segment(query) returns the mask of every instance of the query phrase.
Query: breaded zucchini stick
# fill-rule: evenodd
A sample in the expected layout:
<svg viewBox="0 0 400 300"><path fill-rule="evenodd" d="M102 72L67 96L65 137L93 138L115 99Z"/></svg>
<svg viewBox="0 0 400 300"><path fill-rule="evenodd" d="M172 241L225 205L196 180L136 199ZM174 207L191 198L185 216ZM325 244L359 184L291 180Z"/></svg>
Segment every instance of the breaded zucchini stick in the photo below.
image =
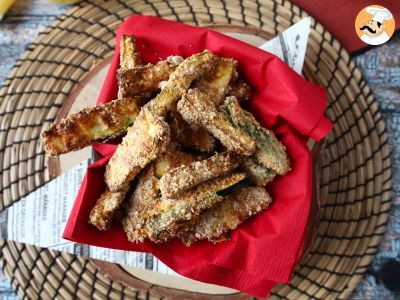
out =
<svg viewBox="0 0 400 300"><path fill-rule="evenodd" d="M211 95L214 103L219 104L224 100L226 92L231 87L227 86L237 77L236 66L237 68L237 61L229 58L219 58L216 68L210 75L205 75L204 79L194 84L204 92ZM182 118L179 113L174 113L174 117L171 123L171 129L179 142L186 148L203 152L210 152L214 150L215 144L215 139L204 127L194 124L187 124Z"/></svg>
<svg viewBox="0 0 400 300"><path fill-rule="evenodd" d="M224 114L218 111L214 104L210 99L210 96L198 89L190 89L182 98L178 103L177 107L184 120L191 124L197 124L203 126L209 131L230 151L247 156L251 155L255 149L255 141L244 131L232 125Z"/></svg>
<svg viewBox="0 0 400 300"><path fill-rule="evenodd" d="M114 218L129 189L129 185L123 191L114 193L109 191L109 188L102 194L91 211L89 219L89 223L101 230L107 230L111 224L112 219ZM134 36L123 35L120 42L120 69L126 69L133 68L141 65L140 53L137 51L136 42ZM139 97L128 97L124 100L120 88L118 91L118 99L122 99L120 104L125 101L125 102L136 103L139 107L141 100ZM124 117L129 116L129 114L121 114L117 117ZM133 121L125 127L125 128L133 124ZM138 114L140 108L138 108L136 115Z"/></svg>
<svg viewBox="0 0 400 300"><path fill-rule="evenodd" d="M160 190L163 198L172 198L181 192L186 191L194 187L203 182L222 175L226 174L239 166L239 158L233 152L221 152L223 153L218 153L211 157L200 161L195 161L188 165L183 165L170 170L170 171L160 178Z"/></svg>
<svg viewBox="0 0 400 300"><path fill-rule="evenodd" d="M222 109L234 125L247 133L257 141L256 148L254 155L257 161L265 167L271 169L280 175L286 174L290 169L290 162L287 155L285 146L280 142L278 140L272 131L264 128L256 121L252 114L242 109L235 97L227 97L222 107Z"/></svg>
<svg viewBox="0 0 400 300"><path fill-rule="evenodd" d="M169 123L170 125L172 135L175 136L176 140L186 149L195 150L202 152L210 153L215 150L216 141L214 137L203 127L196 125L191 125L186 123L178 112L174 112L172 119Z"/></svg>
<svg viewBox="0 0 400 300"><path fill-rule="evenodd" d="M120 70L132 69L142 65L142 63L139 52L136 45L136 41L134 36L122 35L120 42ZM124 91L119 83L118 94L118 99L124 98Z"/></svg>
<svg viewBox="0 0 400 300"><path fill-rule="evenodd" d="M156 158L165 151L170 139L170 130L168 125L163 119L168 111L176 104L176 102L188 88L193 80L212 70L218 57L208 51L201 52L203 53L193 55L180 64L176 70L171 74L166 85L156 97L144 106L140 112L134 125L128 129L128 131L121 144L118 145L117 149L107 165L105 175L105 182L111 191L119 191L126 187L129 183L145 166Z"/></svg>
<svg viewBox="0 0 400 300"><path fill-rule="evenodd" d="M262 165L256 160L254 156L249 156L251 157L247 157L242 160L241 165L246 171L249 175L253 182L258 186L264 186L272 181L275 177L276 176L276 172Z"/></svg>
<svg viewBox="0 0 400 300"><path fill-rule="evenodd" d="M131 35L124 35L121 37L120 44L120 68L123 69L132 69L138 66L142 65L142 60L141 62L140 54L137 48L136 41L135 37Z"/></svg>
<svg viewBox="0 0 400 300"><path fill-rule="evenodd" d="M188 125L182 118L179 113L174 112L171 124L171 129L179 142L186 148L197 150L203 152L213 152L215 145L215 138L204 128L194 124ZM229 58L219 58L215 70L210 74L205 74L204 78L195 84L200 89L209 94L213 95L212 100L219 105L224 99L228 85L237 74L236 73L237 61Z"/></svg>
<svg viewBox="0 0 400 300"><path fill-rule="evenodd" d="M126 128L133 124L140 109L142 99L137 96L123 99L119 90L118 95L120 100L115 100L99 106L84 109L80 112L76 113L61 121L60 124L53 124L42 134L45 150L48 155L54 156L71 151L80 149L96 142L115 137L126 132ZM140 56L136 48L135 40L133 36L122 36L120 46L120 61L122 69L132 68L141 65Z"/></svg>
<svg viewBox="0 0 400 300"><path fill-rule="evenodd" d="M272 201L271 198L264 188L260 187L246 187L238 190L228 196L221 202L215 206L203 212L196 221L192 223L192 226L185 231L180 231L180 236L184 244L189 246L196 241L206 239L213 242L219 242L227 239L227 233L237 228L237 226L250 217L266 209Z"/></svg>
<svg viewBox="0 0 400 300"><path fill-rule="evenodd" d="M166 151L170 141L170 130L168 124L162 119L149 110L145 105L140 112L134 125L128 128L127 134L117 148L115 152L107 164L105 174L105 181L110 191L115 192L124 190L128 186L130 181L149 163Z"/></svg>
<svg viewBox="0 0 400 300"><path fill-rule="evenodd" d="M128 185L122 192L110 192L108 188L100 197L91 211L89 219L89 223L95 226L100 230L107 230L118 211L118 208L124 200L129 189ZM134 36L122 35L120 43L120 69L130 69L141 65L140 55L137 49ZM128 97L124 100L121 89L119 87L118 94L118 99L122 99L119 101L125 101L135 103L139 107L142 99L138 96L132 97ZM130 114L123 115L122 113L117 117L125 117ZM124 127L132 126L133 122ZM137 115L140 109L138 107Z"/></svg>
<svg viewBox="0 0 400 300"><path fill-rule="evenodd" d="M119 84L119 89L121 97L133 96L147 94L151 93L160 89L160 83L168 79L171 74L183 60L181 57L173 56L175 57L170 57L166 60L161 61L153 65L149 64L145 66L139 66L129 69L124 69L122 68L118 70L117 76Z"/></svg>
<svg viewBox="0 0 400 300"><path fill-rule="evenodd" d="M182 165L187 165L195 161L200 159L199 157L192 154L179 151L180 150L172 149L170 151L164 154L158 158L154 161L154 175L159 179L172 169L178 167Z"/></svg>
<svg viewBox="0 0 400 300"><path fill-rule="evenodd" d="M71 151L80 149L102 140L117 136L125 132L127 127L131 126L134 122L140 110L137 97L115 100L108 103L83 109L82 111L75 113L64 119L58 124L52 124L46 131L42 133L42 138L44 145L44 149L49 156L54 156Z"/></svg>
<svg viewBox="0 0 400 300"><path fill-rule="evenodd" d="M237 75L236 66L237 68L237 61L233 59L227 58L220 58L214 72L203 80L197 83L195 86L204 92L213 96L210 98L216 105L220 105L224 101L226 93L229 89L229 84Z"/></svg>
<svg viewBox="0 0 400 300"><path fill-rule="evenodd" d="M178 167L182 164L188 164L192 162L196 159L193 155L181 152L168 152L155 160L152 164L148 165L139 175L136 187L129 202L128 211L127 216L122 221L123 227L129 241L134 242L142 242L147 236L144 226L148 217L149 209L153 208L158 200L160 192L159 189L159 179L172 168Z"/></svg>
<svg viewBox="0 0 400 300"><path fill-rule="evenodd" d="M210 72L212 72L217 63L219 58L211 52L206 50L201 53L195 54L189 57L182 62L170 76L167 82L159 94L147 104L150 110L163 118L167 112L171 110L176 103L187 90L192 82L197 79Z"/></svg>
<svg viewBox="0 0 400 300"><path fill-rule="evenodd" d="M150 213L151 217L147 220L145 228L148 238L155 242L165 242L176 236L186 221L188 221L198 216L204 210L213 206L223 200L223 196L218 195L218 192L227 188L237 183L245 178L246 173L234 173L216 178L202 183L192 190L183 193L174 199L160 199Z"/></svg>
<svg viewBox="0 0 400 300"><path fill-rule="evenodd" d="M122 221L123 228L129 241L134 242L142 242L146 236L144 229L144 225L148 215L147 213L148 209L154 206L157 201L159 192L158 189L158 178L154 174L154 164L149 165L139 174L136 187L129 202L128 212L126 217Z"/></svg>
<svg viewBox="0 0 400 300"><path fill-rule="evenodd" d="M106 230L110 227L112 219L113 219L119 207L126 197L127 191L117 192L115 193L111 192L107 189L100 197L97 201L95 205L92 209L90 213L89 219L89 223L96 227L100 230Z"/></svg>
<svg viewBox="0 0 400 300"><path fill-rule="evenodd" d="M227 96L233 96L237 98L239 102L249 101L251 98L251 87L240 78L239 78L233 82L230 83L226 92Z"/></svg>

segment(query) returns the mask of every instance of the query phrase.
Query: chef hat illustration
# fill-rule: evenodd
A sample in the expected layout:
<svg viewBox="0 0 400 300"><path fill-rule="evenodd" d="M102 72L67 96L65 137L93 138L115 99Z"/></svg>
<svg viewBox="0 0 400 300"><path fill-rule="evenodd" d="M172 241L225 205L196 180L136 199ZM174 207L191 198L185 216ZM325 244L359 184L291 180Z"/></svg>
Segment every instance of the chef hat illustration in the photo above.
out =
<svg viewBox="0 0 400 300"><path fill-rule="evenodd" d="M372 19L373 21L378 22L382 24L385 20L389 20L393 17L390 11L385 8L381 8L373 7L369 6L371 7L367 7L366 10L368 13L373 15Z"/></svg>

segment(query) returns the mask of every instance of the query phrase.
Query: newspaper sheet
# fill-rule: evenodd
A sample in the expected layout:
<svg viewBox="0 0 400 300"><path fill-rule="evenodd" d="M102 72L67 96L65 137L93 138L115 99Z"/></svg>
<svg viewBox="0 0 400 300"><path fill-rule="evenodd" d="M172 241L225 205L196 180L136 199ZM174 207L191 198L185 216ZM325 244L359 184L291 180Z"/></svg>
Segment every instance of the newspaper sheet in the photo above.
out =
<svg viewBox="0 0 400 300"><path fill-rule="evenodd" d="M98 247L77 244L61 238L65 225L86 170L90 162L88 160L79 164L30 194L0 214L1 237L11 240L69 253L143 269L151 270L165 274L178 275L155 257L149 254L107 249ZM263 50L273 53L279 57L300 74L303 66L310 26L310 18L305 18L288 29L273 39L260 46Z"/></svg>

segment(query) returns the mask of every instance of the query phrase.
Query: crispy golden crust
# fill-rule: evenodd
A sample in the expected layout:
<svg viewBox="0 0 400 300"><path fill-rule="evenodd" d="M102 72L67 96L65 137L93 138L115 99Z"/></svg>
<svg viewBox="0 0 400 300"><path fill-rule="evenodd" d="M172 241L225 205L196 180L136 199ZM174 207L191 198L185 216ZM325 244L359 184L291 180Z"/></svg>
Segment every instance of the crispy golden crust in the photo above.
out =
<svg viewBox="0 0 400 300"><path fill-rule="evenodd" d="M177 151L171 151L158 158L141 172L138 178L137 185L129 202L128 213L126 217L122 220L123 227L127 235L129 241L134 242L142 241L147 237L144 225L148 217L148 212L150 208L154 207L160 194L159 189L159 179L172 168L178 167L183 164L188 164L192 162L196 159L193 155Z"/></svg>
<svg viewBox="0 0 400 300"><path fill-rule="evenodd" d="M129 69L124 69L122 68L118 70L117 76L119 84L119 89L121 97L125 97L139 95L148 94L153 92L159 90L160 82L167 80L172 72L176 69L179 64L183 59L179 57L180 58L172 58L162 61L161 61L154 65L150 64L143 66L137 66L133 68Z"/></svg>
<svg viewBox="0 0 400 300"><path fill-rule="evenodd" d="M144 230L144 225L147 218L147 212L149 208L154 206L158 198L158 178L154 176L154 165L150 165L142 171L138 177L137 185L130 199L127 216L122 221L122 225L129 241L134 242L142 242L146 236L146 232Z"/></svg>
<svg viewBox="0 0 400 300"><path fill-rule="evenodd" d="M206 49L204 52L192 55L183 61L170 76L164 87L158 95L146 105L148 106L151 111L160 116L164 117L168 111L170 111L183 94L187 91L193 81L210 72L212 72L218 61L218 57Z"/></svg>
<svg viewBox="0 0 400 300"><path fill-rule="evenodd" d="M214 103L209 100L209 95L197 89L190 89L182 98L178 103L177 107L184 120L192 124L197 124L203 126L217 138L230 151L247 156L251 155L255 149L255 141L244 131L233 126L224 114L219 112L215 106Z"/></svg>
<svg viewBox="0 0 400 300"><path fill-rule="evenodd" d="M226 115L236 127L246 132L257 141L256 151L255 151L254 156L258 162L267 168L271 169L277 173L283 175L290 171L290 162L287 155L285 146L280 142L278 140L272 131L264 128L256 121L252 114L242 109L235 97L227 97L222 108L222 109Z"/></svg>
<svg viewBox="0 0 400 300"><path fill-rule="evenodd" d="M154 162L154 175L159 179L172 169L178 167L182 165L187 165L197 160L199 158L192 154L179 151L173 150L164 154L158 158Z"/></svg>
<svg viewBox="0 0 400 300"><path fill-rule="evenodd" d="M170 139L170 130L168 124L164 122L163 118L168 111L176 104L176 102L187 89L191 82L212 69L215 65L217 58L214 54L208 51L201 52L203 53L193 55L182 62L175 71L171 74L167 83L158 96L145 105L140 112L134 125L128 129L127 134L106 166L105 179L107 185L111 191L117 191L122 189L150 162L156 158L165 151Z"/></svg>
<svg viewBox="0 0 400 300"><path fill-rule="evenodd" d="M160 190L163 198L171 198L182 192L190 189L203 182L222 175L226 174L239 166L239 158L234 153L228 152L221 152L223 153L218 153L207 159L199 161L196 161L188 165L185 165L172 169L161 178L160 183Z"/></svg>
<svg viewBox="0 0 400 300"><path fill-rule="evenodd" d="M241 102L250 100L252 95L250 86L243 81L243 80L239 78L228 86L227 93L226 91L227 96L233 96Z"/></svg>
<svg viewBox="0 0 400 300"><path fill-rule="evenodd" d="M196 241L206 239L215 243L223 241L227 239L227 234L248 218L266 209L272 201L271 198L264 188L258 187L245 187L228 196L221 202L215 206L203 212L196 221L191 223L191 227L185 229L187 231L181 231L180 236L183 242L188 246L192 244Z"/></svg>
<svg viewBox="0 0 400 300"><path fill-rule="evenodd" d="M242 166L246 171L249 175L253 182L258 186L264 186L272 181L275 177L276 176L276 172L264 166L257 161L254 156L250 156L243 159L241 163Z"/></svg>
<svg viewBox="0 0 400 300"><path fill-rule="evenodd" d="M131 126L134 122L140 110L139 104L140 98L136 97L112 101L111 102L97 106L86 108L64 119L58 124L52 124L42 135L45 150L48 155L54 156L71 151L80 149L89 145L95 142L101 141L108 138L117 136L125 132L127 127Z"/></svg>
<svg viewBox="0 0 400 300"><path fill-rule="evenodd" d="M120 65L121 69L131 69L141 65L142 64L139 51L138 50L136 44L136 40L134 36L130 35L124 35L121 37L120 44Z"/></svg>
<svg viewBox="0 0 400 300"><path fill-rule="evenodd" d="M149 163L165 152L170 141L170 130L168 124L145 107L143 107L139 114L135 123L128 130L127 134L123 139L121 144L119 144L115 152L106 166L105 177L105 182L111 191L118 191L123 190L136 175Z"/></svg>
<svg viewBox="0 0 400 300"><path fill-rule="evenodd" d="M221 104L224 101L226 92L229 88L229 84L237 75L236 69L237 65L237 61L232 59L226 58L220 58L215 69L210 75L206 75L204 79L196 83L196 87L212 96L210 99L217 105Z"/></svg>
<svg viewBox="0 0 400 300"><path fill-rule="evenodd" d="M127 190L121 192L113 193L107 189L100 197L97 201L95 205L92 209L90 213L89 219L89 223L93 225L100 230L107 230L110 226L113 219L117 211L121 204L124 200L127 192Z"/></svg>
<svg viewBox="0 0 400 300"><path fill-rule="evenodd" d="M203 127L196 125L191 125L186 123L178 112L174 112L173 117L169 124L170 124L171 132L178 142L186 149L199 151L208 153L214 151L216 143L215 138Z"/></svg>
<svg viewBox="0 0 400 300"><path fill-rule="evenodd" d="M138 50L136 45L136 41L134 36L130 36L124 35L121 37L120 46L120 68L123 69L132 69L136 67L141 66L142 62L141 61L140 54ZM119 86L118 91L118 99L120 99L124 98L124 91Z"/></svg>
<svg viewBox="0 0 400 300"><path fill-rule="evenodd" d="M146 229L148 238L155 242L165 242L176 236L181 229L185 222L197 217L202 211L215 205L223 199L217 192L225 189L237 183L245 178L245 173L233 173L228 175L222 176L199 184L195 189L182 193L174 199L160 199L150 213L151 217L146 221Z"/></svg>

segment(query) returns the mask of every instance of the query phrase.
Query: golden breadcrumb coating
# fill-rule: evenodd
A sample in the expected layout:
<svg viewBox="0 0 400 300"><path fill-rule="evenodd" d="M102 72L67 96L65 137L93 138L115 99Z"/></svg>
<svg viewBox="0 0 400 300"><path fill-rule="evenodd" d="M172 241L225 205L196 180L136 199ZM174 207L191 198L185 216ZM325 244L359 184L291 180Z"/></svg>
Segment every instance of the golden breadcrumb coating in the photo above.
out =
<svg viewBox="0 0 400 300"><path fill-rule="evenodd" d="M131 69L141 65L142 64L139 51L138 50L136 44L136 40L134 36L130 35L124 35L121 37L120 44L120 68L123 69Z"/></svg>
<svg viewBox="0 0 400 300"><path fill-rule="evenodd" d="M257 161L254 156L249 156L251 157L247 157L242 160L241 165L248 174L254 183L258 186L264 186L271 182L275 177L276 176L276 172L264 166Z"/></svg>
<svg viewBox="0 0 400 300"><path fill-rule="evenodd" d="M228 238L227 233L237 228L243 221L267 208L273 200L271 198L264 188L260 187L245 187L236 191L227 197L215 206L203 212L196 221L191 223L190 227L185 230L180 232L180 236L183 242L188 246L192 244L196 241L206 239L215 243L226 240Z"/></svg>
<svg viewBox="0 0 400 300"><path fill-rule="evenodd" d="M238 156L231 152L221 152L223 153L218 153L211 157L200 161L195 161L188 165L183 165L170 170L170 171L160 178L160 190L163 198L171 198L182 192L190 189L203 182L222 175L226 174L239 166L239 160Z"/></svg>
<svg viewBox="0 0 400 300"><path fill-rule="evenodd" d="M133 126L129 127L127 134L117 148L115 152L107 164L105 174L105 182L111 191L118 191L123 190L136 175L149 163L166 151L170 141L170 130L168 125L164 120L153 113L144 106L138 116L136 121Z"/></svg>
<svg viewBox="0 0 400 300"><path fill-rule="evenodd" d="M171 121L169 122L171 130L171 133L182 146L183 148L191 150L209 153L215 150L216 141L214 137L203 127L193 124L189 124L184 121L181 115L177 112L173 112L173 116Z"/></svg>
<svg viewBox="0 0 400 300"><path fill-rule="evenodd" d="M217 105L221 104L224 101L226 92L229 90L229 84L233 78L237 76L236 68L237 66L237 61L232 59L226 58L219 58L217 65L212 73L206 74L204 80L197 82L195 86L204 92L212 96L210 99Z"/></svg>
<svg viewBox="0 0 400 300"><path fill-rule="evenodd" d="M108 103L97 106L86 108L64 119L58 124L52 124L47 130L42 133L42 139L46 153L50 156L54 156L71 151L78 150L99 141L120 135L126 132L127 127L131 126L135 121L140 109L139 102L140 98L134 97L119 100L115 100Z"/></svg>
<svg viewBox="0 0 400 300"><path fill-rule="evenodd" d="M129 128L127 134L106 166L105 179L107 185L111 191L116 191L121 190L149 163L165 151L170 139L170 130L168 125L163 119L167 112L175 105L177 101L187 89L190 86L191 82L212 69L215 65L217 58L214 54L207 50L201 53L193 55L183 61L171 75L166 85L157 96L143 107L138 116L133 126Z"/></svg>
<svg viewBox="0 0 400 300"><path fill-rule="evenodd" d="M136 187L129 202L128 211L127 216L122 221L123 228L129 241L134 242L142 242L146 236L146 232L144 230L144 225L147 218L147 211L149 208L154 206L158 198L158 178L154 174L154 165L152 164L148 166L139 174Z"/></svg>
<svg viewBox="0 0 400 300"><path fill-rule="evenodd" d="M139 52L136 45L136 40L134 36L130 35L122 35L120 42L120 70L127 69L132 69L142 65L142 63ZM124 92L119 83L118 92L118 99L124 98Z"/></svg>
<svg viewBox="0 0 400 300"><path fill-rule="evenodd" d="M247 133L231 124L225 115L217 110L214 103L210 101L209 96L198 89L190 89L182 98L178 103L177 107L184 120L191 124L197 124L203 126L209 131L230 151L247 156L251 155L255 149L255 142Z"/></svg>
<svg viewBox="0 0 400 300"><path fill-rule="evenodd" d="M160 82L167 80L171 74L183 60L181 57L170 57L169 59L161 61L155 64L150 64L143 66L139 66L129 69L119 69L117 75L119 86L120 96L124 97L147 94L151 93L160 89Z"/></svg>
<svg viewBox="0 0 400 300"><path fill-rule="evenodd" d="M148 166L139 174L136 187L129 202L127 215L122 222L123 226L129 241L134 242L143 241L147 236L144 227L146 221L148 217L148 212L156 203L159 197L159 179L171 169L184 164L189 164L197 159L191 154L178 151L170 151L158 158L151 164Z"/></svg>
<svg viewBox="0 0 400 300"><path fill-rule="evenodd" d="M192 55L183 61L170 76L159 94L147 104L150 110L160 116L164 117L168 111L172 109L176 103L187 90L193 81L212 71L218 62L218 56L207 50L204 51L204 52Z"/></svg>
<svg viewBox="0 0 400 300"><path fill-rule="evenodd" d="M277 139L273 132L261 126L255 119L252 114L242 109L235 97L227 97L221 110L226 114L229 119L234 125L247 133L256 140L256 149L254 156L258 162L267 168L271 169L280 175L283 175L290 171L290 162L287 155L285 146Z"/></svg>
<svg viewBox="0 0 400 300"><path fill-rule="evenodd" d="M250 100L252 95L250 86L246 83L240 78L239 78L233 82L232 81L228 87L226 94L228 96L233 96L241 102L248 101Z"/></svg>
<svg viewBox="0 0 400 300"><path fill-rule="evenodd" d="M110 226L113 219L119 207L126 197L127 191L113 193L107 189L100 197L97 201L95 205L92 209L90 213L89 219L89 223L96 227L100 230L107 230Z"/></svg>
<svg viewBox="0 0 400 300"><path fill-rule="evenodd" d="M155 242L165 242L176 236L185 222L197 217L202 211L215 205L224 198L218 195L218 191L223 190L237 183L245 178L246 173L232 173L202 183L192 190L183 193L172 199L167 199L161 198L157 203L150 213L151 218L146 221L146 229L148 238Z"/></svg>

